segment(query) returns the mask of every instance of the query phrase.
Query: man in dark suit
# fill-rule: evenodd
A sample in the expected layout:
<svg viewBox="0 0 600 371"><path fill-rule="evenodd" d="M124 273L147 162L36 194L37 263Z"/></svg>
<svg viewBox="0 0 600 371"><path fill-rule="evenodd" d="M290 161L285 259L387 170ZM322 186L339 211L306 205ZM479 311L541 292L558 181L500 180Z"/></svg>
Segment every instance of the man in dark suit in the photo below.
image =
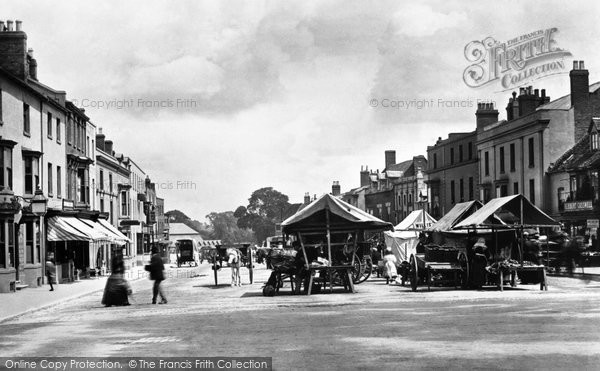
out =
<svg viewBox="0 0 600 371"><path fill-rule="evenodd" d="M167 304L167 300L165 296L161 287L161 282L165 279L164 274L164 265L156 247L152 247L152 256L150 262L150 279L154 280L152 304L157 304L157 296L160 295L161 299L160 304Z"/></svg>

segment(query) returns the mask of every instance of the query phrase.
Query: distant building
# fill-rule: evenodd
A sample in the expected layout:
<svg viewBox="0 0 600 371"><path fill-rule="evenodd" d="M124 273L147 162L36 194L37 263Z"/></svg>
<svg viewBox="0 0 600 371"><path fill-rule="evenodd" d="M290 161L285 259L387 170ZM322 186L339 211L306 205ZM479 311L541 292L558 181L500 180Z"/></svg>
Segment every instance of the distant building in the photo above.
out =
<svg viewBox="0 0 600 371"><path fill-rule="evenodd" d="M555 201L551 202L552 208L550 212L563 223L566 229L573 235L586 236L590 245L598 249L598 233L600 214L600 185L599 181L600 167L600 118L594 118L590 121L588 132L571 148L567 151L549 168L547 173L550 178L550 193L554 195Z"/></svg>
<svg viewBox="0 0 600 371"><path fill-rule="evenodd" d="M171 222L169 226L169 241L176 241L180 239L193 239L200 243L203 239L200 234L200 233L183 223L175 223Z"/></svg>
<svg viewBox="0 0 600 371"><path fill-rule="evenodd" d="M364 186L364 210L369 213L383 220L396 224L405 218L410 212L427 206L427 191L425 170L427 166L427 161L423 155L415 156L410 160L396 163L396 152L388 149L385 153L385 167L383 171L370 172L361 168L361 187L355 190L353 193L342 198L348 199L352 205L355 199L358 204Z"/></svg>
<svg viewBox="0 0 600 371"><path fill-rule="evenodd" d="M429 212L435 219L439 219L458 203L474 200L477 196L478 169L476 148L477 138L477 131L463 133L450 133L447 139L443 140L439 138L435 145L427 147L428 159L427 164L428 168L427 173Z"/></svg>

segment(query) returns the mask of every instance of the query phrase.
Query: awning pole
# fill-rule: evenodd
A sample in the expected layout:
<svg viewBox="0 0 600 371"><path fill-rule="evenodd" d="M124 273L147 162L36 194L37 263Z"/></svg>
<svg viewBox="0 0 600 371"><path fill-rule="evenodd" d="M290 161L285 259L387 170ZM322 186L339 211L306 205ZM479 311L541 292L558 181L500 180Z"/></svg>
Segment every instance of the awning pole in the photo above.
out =
<svg viewBox="0 0 600 371"><path fill-rule="evenodd" d="M522 268L523 265L523 253L524 233L524 229L523 216L524 218L523 211L523 196L521 196L520 201L520 213L521 233L521 240L518 246L519 246L519 261Z"/></svg>
<svg viewBox="0 0 600 371"><path fill-rule="evenodd" d="M332 265L331 256L331 245L330 226L330 221L329 208L326 208L326 227L327 235L328 255L328 261L329 259L328 265L330 266Z"/></svg>

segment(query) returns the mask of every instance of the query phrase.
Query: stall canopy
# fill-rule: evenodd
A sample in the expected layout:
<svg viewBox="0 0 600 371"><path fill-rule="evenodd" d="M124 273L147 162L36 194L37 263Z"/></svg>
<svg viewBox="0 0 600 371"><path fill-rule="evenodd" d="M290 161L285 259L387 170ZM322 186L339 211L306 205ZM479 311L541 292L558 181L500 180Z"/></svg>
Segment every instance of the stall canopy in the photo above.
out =
<svg viewBox="0 0 600 371"><path fill-rule="evenodd" d="M339 199L329 194L325 194L289 218L282 222L282 228L284 233L290 233L305 230L326 230L329 224L329 230L339 230L356 228L364 230L373 230L394 229L391 223L383 221Z"/></svg>
<svg viewBox="0 0 600 371"><path fill-rule="evenodd" d="M411 212L408 216L397 225L394 228L395 231L412 231L421 230L429 228L436 223L435 219L425 211L421 210L416 210ZM425 222L422 221L425 219Z"/></svg>
<svg viewBox="0 0 600 371"><path fill-rule="evenodd" d="M385 230L384 235L386 247L390 247L399 262L408 261L411 254L416 254L416 249L418 242L419 230L431 227L432 224L436 223L436 220L423 210L416 210L410 214L401 222L395 227L393 232ZM422 223L424 219L426 223Z"/></svg>
<svg viewBox="0 0 600 371"><path fill-rule="evenodd" d="M483 206L481 202L477 200L466 202L456 204L452 209L439 220L428 229L431 231L449 231L457 224L467 217L475 212Z"/></svg>
<svg viewBox="0 0 600 371"><path fill-rule="evenodd" d="M510 196L497 198L491 200L473 214L456 224L455 228L492 227L508 227L517 225L522 227L533 226L555 226L560 224L550 217L534 205L526 198L520 194ZM502 223L497 223L499 218Z"/></svg>

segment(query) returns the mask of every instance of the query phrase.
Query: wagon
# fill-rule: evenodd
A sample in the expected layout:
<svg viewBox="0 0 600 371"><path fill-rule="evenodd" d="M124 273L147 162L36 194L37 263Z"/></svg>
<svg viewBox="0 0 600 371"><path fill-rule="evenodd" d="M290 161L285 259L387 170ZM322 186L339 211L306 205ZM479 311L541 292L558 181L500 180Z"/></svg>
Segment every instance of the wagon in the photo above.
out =
<svg viewBox="0 0 600 371"><path fill-rule="evenodd" d="M469 269L470 263L467 254L466 249L449 246L444 246L430 245L425 247L425 254L411 254L409 260L409 270L408 275L412 290L416 292L419 282L424 282L430 291L432 283L443 285L453 284L457 287L467 288L469 280Z"/></svg>
<svg viewBox="0 0 600 371"><path fill-rule="evenodd" d="M343 286L346 291L354 292L354 283L361 280L367 272L368 262L366 257L370 254L360 253L364 251L365 231L375 232L393 228L392 224L383 221L329 194L325 194L286 220L282 224L282 230L285 238L293 240L297 253L299 273L303 276L297 282L304 282L305 293L309 295L315 290L329 286L329 291L333 291L333 286Z"/></svg>
<svg viewBox="0 0 600 371"><path fill-rule="evenodd" d="M248 269L249 278L249 282L253 284L253 272L254 266L253 261L254 253L250 243L240 243L236 244L230 244L218 245L214 247L209 255L211 259L212 268L214 275L215 286L218 286L218 272L228 260L228 255L227 250L231 248L237 250L240 257L240 267L244 267Z"/></svg>

